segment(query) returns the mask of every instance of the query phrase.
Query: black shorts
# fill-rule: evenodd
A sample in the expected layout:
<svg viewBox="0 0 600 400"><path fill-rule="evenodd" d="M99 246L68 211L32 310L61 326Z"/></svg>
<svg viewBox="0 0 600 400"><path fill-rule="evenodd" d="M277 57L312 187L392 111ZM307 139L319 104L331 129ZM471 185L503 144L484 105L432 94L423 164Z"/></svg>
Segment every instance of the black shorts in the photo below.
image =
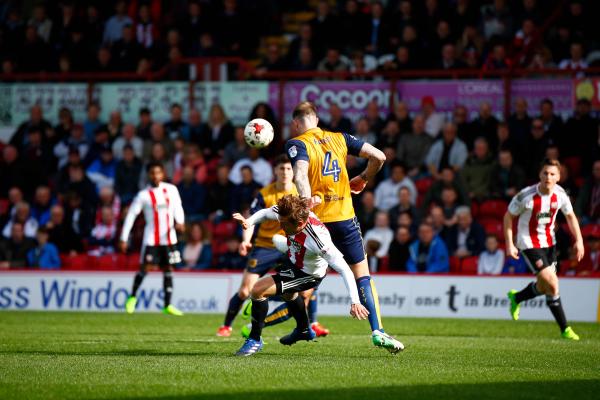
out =
<svg viewBox="0 0 600 400"><path fill-rule="evenodd" d="M289 268L285 268L280 270L274 275L272 277L276 285L277 295L289 293L295 293L318 287L322 280L323 279L307 274L301 270L290 266Z"/></svg>
<svg viewBox="0 0 600 400"><path fill-rule="evenodd" d="M556 248L557 247L553 246L548 248L535 248L522 250L523 256L525 261L529 268L533 273L537 275L540 271L548 267L552 267L556 272L557 258Z"/></svg>
<svg viewBox="0 0 600 400"><path fill-rule="evenodd" d="M158 246L146 246L142 255L141 265L174 266L180 264L182 260L181 254L176 245L160 245Z"/></svg>

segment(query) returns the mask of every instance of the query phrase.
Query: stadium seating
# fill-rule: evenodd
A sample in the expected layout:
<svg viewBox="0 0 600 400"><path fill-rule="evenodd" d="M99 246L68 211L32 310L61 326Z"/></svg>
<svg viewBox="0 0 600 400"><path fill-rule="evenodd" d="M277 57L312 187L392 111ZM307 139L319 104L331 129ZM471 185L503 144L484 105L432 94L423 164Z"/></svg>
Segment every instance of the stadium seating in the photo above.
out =
<svg viewBox="0 0 600 400"><path fill-rule="evenodd" d="M478 218L484 218L486 217L495 218L499 220L502 220L509 204L506 201L497 199L499 200L489 200L483 201L480 205L478 209Z"/></svg>

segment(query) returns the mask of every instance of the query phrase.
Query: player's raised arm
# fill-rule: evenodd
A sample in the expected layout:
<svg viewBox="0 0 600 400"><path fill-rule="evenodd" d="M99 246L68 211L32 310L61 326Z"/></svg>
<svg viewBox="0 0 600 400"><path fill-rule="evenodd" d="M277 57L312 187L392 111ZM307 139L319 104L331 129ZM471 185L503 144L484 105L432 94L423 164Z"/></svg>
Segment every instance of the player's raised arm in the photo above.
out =
<svg viewBox="0 0 600 400"><path fill-rule="evenodd" d="M362 146L359 153L359 157L368 159L366 169L360 174L352 179L350 182L351 193L358 194L364 189L368 181L374 178L377 173L382 167L386 159L385 154L380 150L370 144L365 142Z"/></svg>

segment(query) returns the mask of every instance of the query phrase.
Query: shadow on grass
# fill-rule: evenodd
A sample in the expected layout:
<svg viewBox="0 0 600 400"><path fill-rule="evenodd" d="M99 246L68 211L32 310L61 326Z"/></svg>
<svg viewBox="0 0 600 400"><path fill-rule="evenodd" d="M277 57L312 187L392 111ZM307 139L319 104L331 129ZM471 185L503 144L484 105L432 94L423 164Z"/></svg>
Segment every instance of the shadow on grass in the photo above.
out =
<svg viewBox="0 0 600 400"><path fill-rule="evenodd" d="M259 392L207 393L197 393L179 396L158 396L154 393L148 397L112 397L130 400L156 398L163 400L174 399L187 400L196 399L243 400L266 399L283 399L287 400L298 399L333 399L338 400L345 399L376 400L395 399L409 400L414 399L467 399L524 399L533 400L596 399L600 390L600 381L591 379L576 380L515 382L470 384L454 384L450 383L426 385L398 385L383 387L366 387L335 389L295 389Z"/></svg>

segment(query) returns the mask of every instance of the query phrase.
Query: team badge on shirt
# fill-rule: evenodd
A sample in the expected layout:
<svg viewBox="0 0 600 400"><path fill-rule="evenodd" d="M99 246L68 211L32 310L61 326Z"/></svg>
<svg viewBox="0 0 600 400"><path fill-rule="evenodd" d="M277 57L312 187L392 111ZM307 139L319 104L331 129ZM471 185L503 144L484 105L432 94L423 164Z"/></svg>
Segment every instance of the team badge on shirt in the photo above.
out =
<svg viewBox="0 0 600 400"><path fill-rule="evenodd" d="M295 145L293 146L291 146L288 151L290 157L293 158L297 156L297 149Z"/></svg>

